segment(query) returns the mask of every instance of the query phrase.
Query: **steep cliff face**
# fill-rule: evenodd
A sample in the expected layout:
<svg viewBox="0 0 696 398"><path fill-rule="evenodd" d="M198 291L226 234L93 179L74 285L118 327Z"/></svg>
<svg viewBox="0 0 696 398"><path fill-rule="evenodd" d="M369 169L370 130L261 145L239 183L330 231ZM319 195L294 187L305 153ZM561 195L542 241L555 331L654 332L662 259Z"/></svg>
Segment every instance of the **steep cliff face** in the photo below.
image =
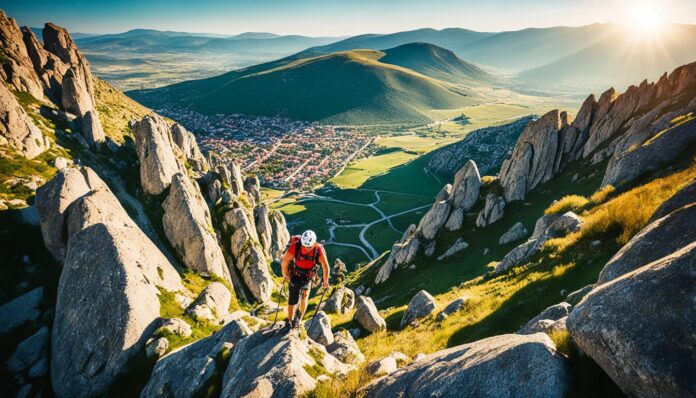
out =
<svg viewBox="0 0 696 398"><path fill-rule="evenodd" d="M43 46L36 38L32 30L26 27L20 29L14 20L0 10L0 41L3 57L0 75L11 90L27 93L38 100L46 100L52 102L73 116L88 145L94 148L100 147L105 141L105 134L96 108L94 79L86 59L78 49L66 30L51 23L46 24L43 30ZM13 146L30 157L35 156L36 148L21 148Z"/></svg>

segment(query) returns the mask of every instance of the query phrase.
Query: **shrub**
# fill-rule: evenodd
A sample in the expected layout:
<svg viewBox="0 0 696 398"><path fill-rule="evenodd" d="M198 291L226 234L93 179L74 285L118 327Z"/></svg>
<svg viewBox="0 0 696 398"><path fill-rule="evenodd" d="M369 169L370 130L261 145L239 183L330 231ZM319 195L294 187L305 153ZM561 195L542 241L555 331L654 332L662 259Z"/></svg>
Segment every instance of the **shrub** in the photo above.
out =
<svg viewBox="0 0 696 398"><path fill-rule="evenodd" d="M564 213L568 211L572 211L578 213L587 205L589 201L585 197L578 195L568 195L553 203L543 212L546 214Z"/></svg>

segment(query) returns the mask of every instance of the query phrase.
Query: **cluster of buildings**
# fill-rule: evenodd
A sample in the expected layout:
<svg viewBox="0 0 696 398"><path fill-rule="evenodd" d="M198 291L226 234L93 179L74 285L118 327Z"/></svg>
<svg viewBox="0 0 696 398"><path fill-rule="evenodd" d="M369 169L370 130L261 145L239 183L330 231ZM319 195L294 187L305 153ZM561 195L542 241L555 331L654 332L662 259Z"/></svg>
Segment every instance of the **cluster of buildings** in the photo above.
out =
<svg viewBox="0 0 696 398"><path fill-rule="evenodd" d="M342 171L345 166L367 148L373 142L370 135L351 128L321 125L316 123L300 121L279 117L265 117L236 114L228 115L221 114L206 115L190 110L168 108L157 110L162 114L176 120L196 135L202 150L215 152L220 158L239 161L245 171L258 175L263 186L280 189L311 190L314 186L324 183Z"/></svg>

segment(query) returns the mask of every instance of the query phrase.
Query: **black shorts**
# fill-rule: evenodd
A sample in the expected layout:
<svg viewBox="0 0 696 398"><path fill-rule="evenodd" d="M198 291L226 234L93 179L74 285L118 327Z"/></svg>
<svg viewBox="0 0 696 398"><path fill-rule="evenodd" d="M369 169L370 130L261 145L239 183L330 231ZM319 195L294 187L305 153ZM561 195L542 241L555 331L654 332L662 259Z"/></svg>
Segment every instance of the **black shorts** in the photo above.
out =
<svg viewBox="0 0 696 398"><path fill-rule="evenodd" d="M290 278L289 286L289 290L288 305L295 305L298 303L301 290L310 290L312 283L311 279L298 276L294 276Z"/></svg>

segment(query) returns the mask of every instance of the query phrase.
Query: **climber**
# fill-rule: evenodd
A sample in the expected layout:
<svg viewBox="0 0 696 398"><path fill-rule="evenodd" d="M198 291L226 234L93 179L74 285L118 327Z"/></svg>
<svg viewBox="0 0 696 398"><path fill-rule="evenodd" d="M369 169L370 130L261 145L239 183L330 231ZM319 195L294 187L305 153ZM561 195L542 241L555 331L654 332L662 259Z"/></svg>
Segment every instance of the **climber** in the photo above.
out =
<svg viewBox="0 0 696 398"><path fill-rule="evenodd" d="M299 329L301 326L301 321L307 308L308 296L312 283L317 276L319 264L322 269L323 289L328 290L329 267L325 251L322 245L316 242L317 238L313 231L307 230L300 236L292 237L281 263L281 268L284 279L288 284L288 318L286 328ZM295 316L295 309L299 299L299 316Z"/></svg>

